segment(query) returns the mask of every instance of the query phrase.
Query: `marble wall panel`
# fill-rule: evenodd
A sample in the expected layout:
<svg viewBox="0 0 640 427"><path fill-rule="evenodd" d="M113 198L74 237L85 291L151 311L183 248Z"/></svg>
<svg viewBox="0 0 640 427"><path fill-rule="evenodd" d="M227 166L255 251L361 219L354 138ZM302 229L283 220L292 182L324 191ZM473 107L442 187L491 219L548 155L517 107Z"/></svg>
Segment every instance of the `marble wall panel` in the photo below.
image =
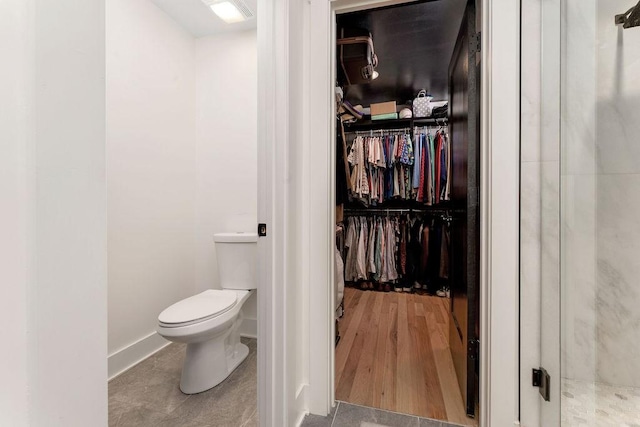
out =
<svg viewBox="0 0 640 427"><path fill-rule="evenodd" d="M562 181L560 218L561 224L561 285L562 377L592 382L595 378L596 340L595 298L596 286L596 198L595 191L597 119L597 19L597 1L564 0L562 52L562 118L561 147Z"/></svg>
<svg viewBox="0 0 640 427"><path fill-rule="evenodd" d="M522 128L521 149L521 162L541 161L543 157L540 135L541 131L541 98L542 94L541 77L541 49L542 45L541 30L542 9L540 0L522 0L522 43L521 48L523 53L522 57L521 84L521 124Z"/></svg>
<svg viewBox="0 0 640 427"><path fill-rule="evenodd" d="M598 176L597 273L598 282L596 298L598 363L597 368L598 380L607 384L640 387L640 305L640 174L608 174Z"/></svg>
<svg viewBox="0 0 640 427"><path fill-rule="evenodd" d="M595 172L596 107L596 4L594 0L566 0L563 26L562 77L562 146L561 153L563 174L587 174Z"/></svg>
<svg viewBox="0 0 640 427"><path fill-rule="evenodd" d="M596 189L597 211L597 288L595 309L597 321L597 380L608 384L640 387L640 323L640 94L640 29L636 28L624 30L611 22L612 17L636 4L636 0L619 0L613 1L597 0L598 44L597 69L597 149L596 160L598 176Z"/></svg>
<svg viewBox="0 0 640 427"><path fill-rule="evenodd" d="M561 207L562 229L562 261L561 266L562 288L560 297L562 302L562 323L563 343L562 347L563 377L585 381L595 380L596 358L596 325L595 304L596 282L596 226L595 203L595 174L585 174L583 175L566 175L562 177L562 198Z"/></svg>
<svg viewBox="0 0 640 427"><path fill-rule="evenodd" d="M540 366L541 348L540 320L541 306L541 195L540 162L534 161L521 163L521 209L520 232L520 291L521 329L523 336L520 349L521 365L520 382L525 386L521 387L521 418L528 425L540 425L540 397L536 388L526 386L530 382L531 368Z"/></svg>
<svg viewBox="0 0 640 427"><path fill-rule="evenodd" d="M597 164L599 173L640 173L640 28L623 30L620 26L613 25L612 17L627 10L638 2L634 0L620 0L612 1L598 0L598 46L597 69L598 118L597 123Z"/></svg>

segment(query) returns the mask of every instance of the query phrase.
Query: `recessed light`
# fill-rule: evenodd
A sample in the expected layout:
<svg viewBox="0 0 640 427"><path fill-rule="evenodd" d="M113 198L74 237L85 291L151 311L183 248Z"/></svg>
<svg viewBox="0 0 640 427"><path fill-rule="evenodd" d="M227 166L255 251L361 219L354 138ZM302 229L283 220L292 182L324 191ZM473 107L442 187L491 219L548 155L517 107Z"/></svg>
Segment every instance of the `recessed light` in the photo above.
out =
<svg viewBox="0 0 640 427"><path fill-rule="evenodd" d="M203 0L220 19L229 24L241 22L253 17L253 14L246 5L238 0Z"/></svg>

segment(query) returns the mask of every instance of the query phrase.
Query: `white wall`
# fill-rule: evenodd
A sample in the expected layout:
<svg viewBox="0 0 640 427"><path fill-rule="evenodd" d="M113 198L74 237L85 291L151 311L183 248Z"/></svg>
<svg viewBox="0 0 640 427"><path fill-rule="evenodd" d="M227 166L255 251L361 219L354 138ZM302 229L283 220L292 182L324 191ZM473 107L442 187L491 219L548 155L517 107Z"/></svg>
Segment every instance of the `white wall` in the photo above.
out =
<svg viewBox="0 0 640 427"><path fill-rule="evenodd" d="M0 392L0 425L23 426L99 426L107 424L107 270L119 284L116 301L125 303L110 317L119 327L114 346L136 338L132 326L145 326L123 318L141 310L140 302L178 293L160 307L195 290L194 249L195 81L193 43L164 16L140 1L109 1L109 28L108 83L123 86L108 94L109 151L105 154L105 12L103 0L71 1L7 0L0 3L0 48L4 59L0 72L0 201L0 228L1 320L12 327L3 328L2 341L10 344L10 351L3 355ZM109 222L118 225L107 238L107 197L106 154L109 158L109 190L120 189L110 199ZM180 288L163 289L167 278L187 279ZM153 330L158 312L154 310L149 330ZM112 249L107 267L107 239ZM141 190L159 189L165 199L156 198L158 192ZM159 274L157 270L168 265L171 271ZM171 92L172 87L182 87L180 94ZM116 170L123 175L110 176Z"/></svg>
<svg viewBox="0 0 640 427"><path fill-rule="evenodd" d="M195 39L149 0L114 0L107 5L107 128L109 203L109 335L110 375L114 375L157 349L165 343L155 332L158 314L174 302L206 289L220 287L213 238L214 233L228 231L255 231L257 227L257 43L255 30ZM244 335L256 336L256 298L252 297L245 305Z"/></svg>
<svg viewBox="0 0 640 427"><path fill-rule="evenodd" d="M37 2L35 12L35 67L36 87L35 120L36 211L35 215L36 237L34 292L29 300L30 318L34 323L33 337L37 341L29 357L34 384L30 391L33 406L36 410L31 419L33 425L83 426L100 424L106 417L106 302L105 97L104 4L102 0L52 2L42 0Z"/></svg>
<svg viewBox="0 0 640 427"><path fill-rule="evenodd" d="M196 199L195 272L196 288L199 291L211 288L220 288L213 237L214 233L234 231L256 232L257 224L257 38L255 29L216 36L209 36L196 40L196 155L195 183ZM243 334L256 336L256 299L254 295L244 305L245 322L242 327Z"/></svg>
<svg viewBox="0 0 640 427"><path fill-rule="evenodd" d="M15 426L98 426L107 425L106 312L106 218L104 92L104 2L100 0L82 1L62 0L54 3L42 0L1 2L0 33L12 48L3 47L1 128L2 214L8 221L2 221L2 309L4 353L0 405L0 424ZM14 371L6 374L5 367Z"/></svg>
<svg viewBox="0 0 640 427"><path fill-rule="evenodd" d="M287 193L288 230L286 234L287 257L289 261L286 272L287 284L287 312L291 319L286 321L287 335L293 339L287 340L287 352L296 356L290 362L293 369L288 370L287 386L288 417L290 423L295 423L308 408L306 390L306 385L309 381L309 362L308 351L309 335L312 331L308 329L309 319L309 281L307 275L312 274L303 256L308 253L304 245L305 227L309 226L311 219L305 212L305 205L309 200L304 189L310 188L307 180L312 172L309 166L309 150L306 146L310 139L305 134L308 125L308 102L313 102L310 96L303 97L304 85L308 78L308 54L306 50L309 45L308 29L309 10L308 3L290 2L289 34L299 35L291 38L288 45L289 67L290 71L288 77L289 130L288 165L285 174ZM307 282L307 287L299 285ZM307 104L302 108L303 102Z"/></svg>
<svg viewBox="0 0 640 427"><path fill-rule="evenodd" d="M0 49L4 64L0 69L0 91L3 95L0 101L0 237L0 296L0 320L2 324L13 326L3 328L0 337L3 343L10 343L11 351L4 351L0 368L0 425L24 426L28 423L28 373L27 356L29 352L28 326L29 260L29 251L33 249L32 206L34 191L30 181L33 168L30 149L33 106L31 96L33 85L33 65L30 61L33 51L31 43L34 36L30 11L32 3L21 0L0 1Z"/></svg>
<svg viewBox="0 0 640 427"><path fill-rule="evenodd" d="M107 147L109 287L108 291L110 376L138 361L165 342L155 334L158 314L167 306L195 293L195 168L196 164L195 111L195 44L191 36L148 0L112 0L107 3L106 57L107 75Z"/></svg>

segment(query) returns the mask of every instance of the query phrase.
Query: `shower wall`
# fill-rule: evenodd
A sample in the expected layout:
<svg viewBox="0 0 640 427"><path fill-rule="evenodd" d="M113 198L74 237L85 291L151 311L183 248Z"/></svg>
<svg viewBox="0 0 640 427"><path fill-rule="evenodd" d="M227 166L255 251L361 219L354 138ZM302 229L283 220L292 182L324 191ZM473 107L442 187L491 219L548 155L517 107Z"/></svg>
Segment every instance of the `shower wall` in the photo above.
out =
<svg viewBox="0 0 640 427"><path fill-rule="evenodd" d="M562 71L561 218L562 348L563 376L567 378L630 386L640 386L640 363L634 355L640 354L640 28L624 29L614 25L614 16L625 11L635 4L636 0L566 0L564 6Z"/></svg>
<svg viewBox="0 0 640 427"><path fill-rule="evenodd" d="M596 325L597 380L606 383L640 387L640 270L640 27L625 30L613 24L613 17L635 5L638 0L598 0L597 5L597 104L596 156L596 233L597 251L596 274L597 281L596 302Z"/></svg>

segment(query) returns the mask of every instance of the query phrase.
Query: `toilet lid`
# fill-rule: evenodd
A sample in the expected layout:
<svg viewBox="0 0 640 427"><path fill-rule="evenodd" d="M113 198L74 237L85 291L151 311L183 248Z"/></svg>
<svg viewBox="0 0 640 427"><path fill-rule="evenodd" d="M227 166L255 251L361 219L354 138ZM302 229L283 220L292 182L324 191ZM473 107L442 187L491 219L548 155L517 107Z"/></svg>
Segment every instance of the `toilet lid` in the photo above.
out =
<svg viewBox="0 0 640 427"><path fill-rule="evenodd" d="M174 326L178 324L193 323L197 321L203 321L212 317L218 316L229 310L236 304L237 296L236 292L229 290L208 290L201 293L185 299L174 304L167 308L159 315L158 319L161 324L170 325Z"/></svg>

